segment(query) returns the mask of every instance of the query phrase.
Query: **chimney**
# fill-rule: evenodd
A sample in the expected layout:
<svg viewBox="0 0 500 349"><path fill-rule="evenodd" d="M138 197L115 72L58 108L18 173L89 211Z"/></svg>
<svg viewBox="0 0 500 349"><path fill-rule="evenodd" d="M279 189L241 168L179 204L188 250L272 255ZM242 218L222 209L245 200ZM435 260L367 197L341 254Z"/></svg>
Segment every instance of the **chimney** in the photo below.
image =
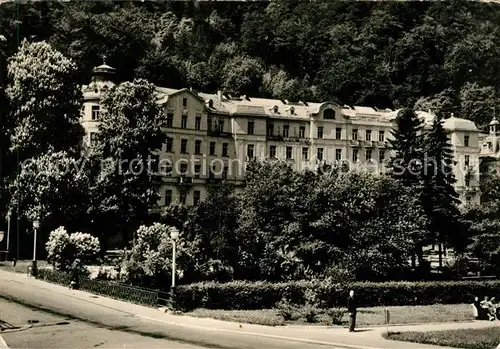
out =
<svg viewBox="0 0 500 349"><path fill-rule="evenodd" d="M217 96L219 108L221 105L222 99L222 95L223 95L221 90L218 90L217 92Z"/></svg>

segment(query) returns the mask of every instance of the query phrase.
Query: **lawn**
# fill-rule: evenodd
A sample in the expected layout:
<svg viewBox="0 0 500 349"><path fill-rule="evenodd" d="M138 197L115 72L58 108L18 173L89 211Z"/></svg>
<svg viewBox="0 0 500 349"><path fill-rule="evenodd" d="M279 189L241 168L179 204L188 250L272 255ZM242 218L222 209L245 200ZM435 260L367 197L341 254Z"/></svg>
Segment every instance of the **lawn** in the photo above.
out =
<svg viewBox="0 0 500 349"><path fill-rule="evenodd" d="M468 349L496 349L500 342L500 325L499 327L479 329L469 329L427 332L416 332L390 333L383 336L389 339L394 340L436 345Z"/></svg>
<svg viewBox="0 0 500 349"><path fill-rule="evenodd" d="M456 304L454 305L405 306L400 306L388 307L390 314L390 324L410 324L440 322L467 321L473 320L473 316L470 304ZM275 326L293 324L308 324L305 318L304 311L298 309L292 318L292 320L286 321L280 315L278 309L252 310L220 310L196 309L192 311L185 314L196 317L212 318L221 320L245 323ZM384 325L384 307L374 307L372 308L358 308L357 325L363 326ZM319 314L311 325L333 325L332 318L325 314ZM348 321L348 315L344 314L341 322L346 325Z"/></svg>

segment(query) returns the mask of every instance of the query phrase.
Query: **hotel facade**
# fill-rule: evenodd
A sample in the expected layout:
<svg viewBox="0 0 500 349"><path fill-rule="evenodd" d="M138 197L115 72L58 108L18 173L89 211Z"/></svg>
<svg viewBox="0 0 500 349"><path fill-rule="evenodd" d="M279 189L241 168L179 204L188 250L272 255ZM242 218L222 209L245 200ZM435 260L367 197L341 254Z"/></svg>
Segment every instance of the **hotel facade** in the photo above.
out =
<svg viewBox="0 0 500 349"><path fill-rule="evenodd" d="M226 95L220 92L213 94L196 93L188 89L173 89L157 87L158 101L163 108L167 119L166 127L167 141L156 155L167 167L168 175L162 176L159 187L161 198L159 207L175 203L193 205L205 198L208 184L226 181L237 186L243 185L244 165L252 158L263 160L281 159L287 162L296 170L315 169L319 166L340 161L346 161L374 174L380 174L386 171L384 164L391 154L388 146L397 111L355 106L341 106L333 102L316 103L257 98L244 96L236 97ZM480 203L479 180L479 166L480 160L479 131L471 121L452 116L444 121L444 126L449 132L456 163L453 169L457 180L456 189L463 203ZM87 133L87 141L91 142L98 129L101 96L113 86L114 68L104 64L94 69L92 81L83 87L84 105L81 122ZM418 116L424 120L426 127L430 127L434 116L431 112L417 111Z"/></svg>

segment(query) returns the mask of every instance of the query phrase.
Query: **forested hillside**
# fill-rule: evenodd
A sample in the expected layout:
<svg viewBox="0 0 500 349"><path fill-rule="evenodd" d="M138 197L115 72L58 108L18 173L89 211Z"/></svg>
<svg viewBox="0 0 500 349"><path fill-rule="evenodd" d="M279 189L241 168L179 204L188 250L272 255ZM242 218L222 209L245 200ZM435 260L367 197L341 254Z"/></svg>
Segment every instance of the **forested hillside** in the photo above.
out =
<svg viewBox="0 0 500 349"><path fill-rule="evenodd" d="M500 87L500 6L495 4L458 1L448 2L341 2L328 0L300 1L279 0L268 2L189 1L159 2L42 2L18 4L13 2L0 4L0 33L6 37L3 58L15 52L18 42L26 37L32 40L46 40L81 66L82 82L87 82L93 66L102 63L102 54L107 56L107 63L117 68L122 80L143 77L158 85L178 88L187 86L212 92L220 88L231 94L257 95L295 100L334 100L342 104L397 108L417 105L421 108L471 118L481 125L490 122Z"/></svg>

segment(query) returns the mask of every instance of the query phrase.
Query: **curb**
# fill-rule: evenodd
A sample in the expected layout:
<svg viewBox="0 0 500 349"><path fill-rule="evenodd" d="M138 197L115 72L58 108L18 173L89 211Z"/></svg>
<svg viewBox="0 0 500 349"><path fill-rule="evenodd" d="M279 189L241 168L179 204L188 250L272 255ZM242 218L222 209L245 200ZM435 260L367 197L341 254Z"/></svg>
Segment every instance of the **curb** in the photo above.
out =
<svg viewBox="0 0 500 349"><path fill-rule="evenodd" d="M7 344L1 335L0 336L0 349L9 349L8 345Z"/></svg>

